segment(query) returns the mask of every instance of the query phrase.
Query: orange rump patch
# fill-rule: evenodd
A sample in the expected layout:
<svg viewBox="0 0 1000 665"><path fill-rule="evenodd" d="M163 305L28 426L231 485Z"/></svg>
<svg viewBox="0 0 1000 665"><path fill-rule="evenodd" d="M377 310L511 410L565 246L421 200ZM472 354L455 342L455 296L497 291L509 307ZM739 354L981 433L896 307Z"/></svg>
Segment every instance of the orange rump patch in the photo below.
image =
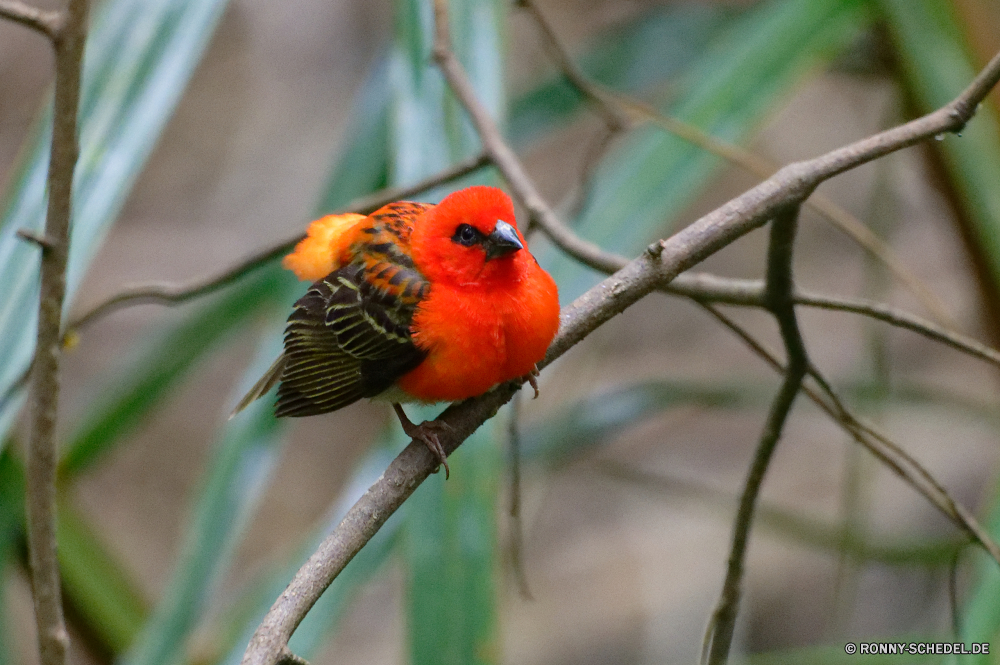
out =
<svg viewBox="0 0 1000 665"><path fill-rule="evenodd" d="M296 274L299 279L312 282L321 279L338 268L343 264L343 257L356 237L356 231L361 222L368 218L364 215L348 213L337 215L328 215L312 222L308 228L306 238L298 243L292 253L285 257L282 265Z"/></svg>

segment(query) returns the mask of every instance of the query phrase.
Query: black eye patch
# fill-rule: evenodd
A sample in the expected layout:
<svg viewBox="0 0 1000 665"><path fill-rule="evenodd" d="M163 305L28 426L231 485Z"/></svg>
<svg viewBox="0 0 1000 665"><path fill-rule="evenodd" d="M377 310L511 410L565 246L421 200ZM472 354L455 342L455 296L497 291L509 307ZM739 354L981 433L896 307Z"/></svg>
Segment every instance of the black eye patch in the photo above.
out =
<svg viewBox="0 0 1000 665"><path fill-rule="evenodd" d="M460 224L457 228L452 238L452 241L467 247L482 243L485 237L478 229L468 224Z"/></svg>

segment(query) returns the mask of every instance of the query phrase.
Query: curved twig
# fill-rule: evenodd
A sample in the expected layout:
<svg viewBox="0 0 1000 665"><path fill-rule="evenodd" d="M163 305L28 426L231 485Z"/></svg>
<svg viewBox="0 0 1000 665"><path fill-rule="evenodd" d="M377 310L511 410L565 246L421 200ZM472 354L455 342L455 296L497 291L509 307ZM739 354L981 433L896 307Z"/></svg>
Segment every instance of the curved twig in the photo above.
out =
<svg viewBox="0 0 1000 665"><path fill-rule="evenodd" d="M854 313L884 322L896 327L908 330L967 354L1000 367L1000 352L970 337L950 331L920 317L878 302L864 299L839 297L796 291L793 298L795 304L822 309ZM764 283L759 280L724 278L706 273L684 273L663 288L665 292L690 298L694 300L748 307L764 307Z"/></svg>
<svg viewBox="0 0 1000 665"><path fill-rule="evenodd" d="M257 252L221 273L186 285L158 283L129 288L104 300L68 324L64 338L117 310L137 304L154 303L165 305L177 305L207 295L233 283L291 250L306 234L300 234ZM386 189L356 200L339 212L350 212L369 214L389 203L414 196L433 188L465 176L490 164L486 155L481 154L409 187Z"/></svg>
<svg viewBox="0 0 1000 665"><path fill-rule="evenodd" d="M804 385L801 391L835 421L855 440L895 473L906 483L922 495L947 518L980 546L1000 565L1000 547L965 508L954 501L943 486L920 463L871 424L855 416L848 410L823 374L812 365L807 372L820 388L820 392ZM742 328L711 305L701 303L703 308L743 340L748 347L778 372L783 372L784 368L774 355Z"/></svg>
<svg viewBox="0 0 1000 665"><path fill-rule="evenodd" d="M62 12L58 11L41 10L18 0L0 0L0 18L5 18L23 25L39 32L54 42L59 38L65 18Z"/></svg>

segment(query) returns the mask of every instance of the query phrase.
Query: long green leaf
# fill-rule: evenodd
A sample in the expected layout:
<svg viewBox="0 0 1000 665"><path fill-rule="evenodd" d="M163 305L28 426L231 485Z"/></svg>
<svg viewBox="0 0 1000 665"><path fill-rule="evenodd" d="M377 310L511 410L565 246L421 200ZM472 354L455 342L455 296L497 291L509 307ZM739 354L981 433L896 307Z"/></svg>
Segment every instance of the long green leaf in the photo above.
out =
<svg viewBox="0 0 1000 665"><path fill-rule="evenodd" d="M500 662L500 647L496 583L497 573L497 535L496 516L502 460L492 432L502 417L476 431L451 458L452 476L446 482L441 473L428 478L408 501L404 548L407 565L407 611L411 658L413 663L435 663L441 665L465 665Z"/></svg>
<svg viewBox="0 0 1000 665"><path fill-rule="evenodd" d="M75 174L73 225L67 280L68 308L84 274L173 111L225 8L226 0L108 0L94 18L86 47L80 109L80 158ZM39 231L44 227L45 181L51 132L51 105L44 111L6 196L0 223L0 284L4 284L4 298L0 300L0 405L0 442L9 429L23 400L21 393L10 393L27 368L32 357L36 324L39 258L37 248L15 236L18 229Z"/></svg>
<svg viewBox="0 0 1000 665"><path fill-rule="evenodd" d="M227 425L208 466L206 483L198 498L191 526L185 532L180 554L164 598L157 607L151 620L126 658L126 662L136 665L165 665L176 661L183 652L187 637L202 615L229 561L244 527L265 487L281 447L283 430L274 416L269 400L259 400ZM280 351L280 338L276 327L271 344L265 345L252 366L252 375L261 376Z"/></svg>
<svg viewBox="0 0 1000 665"><path fill-rule="evenodd" d="M808 73L818 70L840 52L869 20L863 0L772 0L761 4L737 19L679 79L675 101L665 111L727 141L741 142L765 117ZM610 250L630 256L637 253L653 238L662 234L666 226L701 192L720 164L720 159L656 127L646 126L633 131L601 162L576 227L579 234ZM566 257L548 251L538 259L557 278L562 301L569 302L597 281L598 276Z"/></svg>
<svg viewBox="0 0 1000 665"><path fill-rule="evenodd" d="M61 576L67 602L95 636L113 653L123 653L132 643L147 618L148 610L145 598L139 594L137 585L126 576L120 561L111 555L83 517L65 503L60 505L58 514L59 558Z"/></svg>
<svg viewBox="0 0 1000 665"><path fill-rule="evenodd" d="M641 93L670 81L694 63L721 32L729 27L740 11L712 4L697 4L684 3L654 8L639 18L617 28L600 34L579 58L581 69L594 80L629 94ZM576 112L586 106L584 98L560 75L534 87L513 99L510 110L509 133L515 144L527 144L572 119Z"/></svg>
<svg viewBox="0 0 1000 665"><path fill-rule="evenodd" d="M167 597L160 604L128 662L148 664L173 662L181 653L186 639L205 614L219 580L226 574L232 550L270 477L271 466L282 445L284 424L273 417L271 401L265 397L231 420L216 448L217 453L207 469L204 488L196 499L194 519L184 534L185 546L175 568ZM329 209L345 205L354 198L369 193L381 185L386 169L386 152L377 147L386 144L386 122L378 121L387 105L388 90L382 77L376 75L369 78L355 108L349 142L331 173L321 206ZM259 361L249 368L241 388L246 389L256 381L281 350L283 318L276 317L259 353ZM282 272L284 284L278 299L289 306L303 289Z"/></svg>
<svg viewBox="0 0 1000 665"><path fill-rule="evenodd" d="M148 343L127 365L128 369L123 372L120 368L104 382L114 387L101 393L104 404L88 406L88 416L69 440L61 461L60 470L64 476L73 476L97 462L128 433L149 416L150 412L164 403L165 396L221 342L236 332L249 326L262 310L274 310L288 298L295 281L275 264L261 270L239 284L209 300L178 324Z"/></svg>
<svg viewBox="0 0 1000 665"><path fill-rule="evenodd" d="M316 549L324 537L337 526L348 510L377 479L392 460L394 447L384 441L369 452L359 465L328 512L330 516L289 560L259 576L236 606L228 612L233 618L223 622L223 644L218 645L227 654L218 661L226 665L237 665L241 662L247 643L278 595L282 592L295 572ZM308 660L314 657L336 629L350 601L387 561L397 542L403 516L399 513L388 520L381 529L326 591L294 633L290 645L294 653Z"/></svg>
<svg viewBox="0 0 1000 665"><path fill-rule="evenodd" d="M428 480L407 503L404 534L407 581L407 624L411 662L417 664L497 663L499 659L495 575L496 523L496 497L500 468L496 442L489 435L490 428L482 428L454 456L452 480L442 484L440 476ZM434 33L431 4L425 0L398 0L392 65L394 74L393 177L397 186L423 178L479 150L479 142L465 112L448 90L430 56ZM502 123L504 119L503 56L505 5L497 0L462 0L449 2L452 45L482 103ZM422 418L433 419L439 410L413 409Z"/></svg>
<svg viewBox="0 0 1000 665"><path fill-rule="evenodd" d="M522 451L526 459L549 465L556 465L583 454L606 440L610 435L670 408L683 405L696 405L709 408L730 408L762 405L760 391L751 386L729 387L710 387L670 381L650 381L613 388L585 398L553 413L525 428L522 434Z"/></svg>

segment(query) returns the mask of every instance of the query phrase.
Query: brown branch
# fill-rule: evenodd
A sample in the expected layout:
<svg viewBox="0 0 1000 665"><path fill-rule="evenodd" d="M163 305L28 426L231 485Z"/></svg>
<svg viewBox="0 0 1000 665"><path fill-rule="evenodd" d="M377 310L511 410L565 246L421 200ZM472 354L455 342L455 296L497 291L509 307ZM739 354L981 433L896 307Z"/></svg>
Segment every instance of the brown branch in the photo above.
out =
<svg viewBox="0 0 1000 665"><path fill-rule="evenodd" d="M850 312L885 322L893 326L906 329L979 359L1000 366L1000 352L969 337L950 331L920 317L878 302L855 298L846 298L796 291L793 298L795 304L828 310ZM706 273L686 273L680 275L663 288L665 292L690 298L697 301L719 303L749 307L765 307L763 281L723 278Z"/></svg>
<svg viewBox="0 0 1000 665"><path fill-rule="evenodd" d="M459 61L451 50L446 17L447 13L446 0L434 0L435 22L435 37L433 56L452 90L468 113L483 144L484 150L501 173L516 197L528 212L534 223L538 224L556 245L593 268L605 272L612 272L621 266L616 262L608 262L608 255L597 246L576 236L557 217L543 199L514 152L504 141L496 124L489 112L478 100L474 89Z"/></svg>
<svg viewBox="0 0 1000 665"><path fill-rule="evenodd" d="M792 273L793 246L799 210L797 206L780 212L771 224L765 297L769 309L777 321L785 347L787 358L782 385L775 397L747 476L734 522L732 543L723 588L706 637L702 660L713 665L727 663L739 606L746 553L758 498L765 475L790 412L809 367L809 360L798 325L793 300L794 283Z"/></svg>
<svg viewBox="0 0 1000 665"><path fill-rule="evenodd" d="M219 274L184 285L157 283L128 288L106 299L69 323L64 338L69 336L109 314L132 305L152 303L171 306L184 303L210 294L235 282L291 250L305 235L299 234L294 237L257 252ZM389 203L415 196L435 187L468 175L490 164L486 155L481 154L411 186L399 188L388 188L356 200L338 212L343 213L352 212L368 215Z"/></svg>
<svg viewBox="0 0 1000 665"><path fill-rule="evenodd" d="M87 0L72 0L68 3L65 26L54 40L56 67L52 138L48 178L48 207L44 236L49 244L42 247L40 298L35 360L33 364L27 479L27 512L29 558L41 665L64 665L69 641L62 609L59 572L56 554L56 488L57 448L56 435L59 383L58 371L61 346L61 316L65 293L65 276L69 249L73 175L78 154L77 122L87 11Z"/></svg>
<svg viewBox="0 0 1000 665"><path fill-rule="evenodd" d="M563 309L560 330L540 367L548 365L606 321L685 270L774 217L780 210L799 205L821 182L854 167L945 132L957 131L967 122L987 90L1000 79L1000 55L994 58L976 81L953 102L928 115L812 159L783 167L772 177L700 219L667 240L654 243L642 255L620 267L595 245L577 240L544 203L511 149L503 142L493 122L471 92L463 70L449 49L444 0L435 0L436 36L434 55L451 86L469 112L490 157L535 220L563 250L616 272ZM277 663L294 629L326 588L388 518L439 463L422 442L411 442L355 505L302 568L270 609L249 643L242 662L247 665ZM511 381L481 396L449 407L438 419L451 428L439 437L448 454L514 395L520 385Z"/></svg>
<svg viewBox="0 0 1000 665"><path fill-rule="evenodd" d="M923 496L949 520L979 545L1000 565L1000 547L969 512L952 498L944 487L914 458L870 424L855 416L850 412L825 378L816 368L811 366L808 371L809 375L820 387L821 393L806 385L801 389L806 396L836 422L857 442L900 477L903 481ZM767 362L775 371L784 372L784 368L774 355L742 328L711 305L701 303L703 308L743 340L752 351Z"/></svg>
<svg viewBox="0 0 1000 665"><path fill-rule="evenodd" d="M62 12L41 10L18 0L0 0L0 18L5 18L40 32L54 42L58 39L65 19Z"/></svg>
<svg viewBox="0 0 1000 665"><path fill-rule="evenodd" d="M644 122L648 122L763 179L771 176L779 169L779 165L737 145L716 138L690 123L662 113L651 105L590 80L573 61L564 45L560 42L552 26L532 0L518 0L518 4L529 13L545 37L545 44L557 66L570 84L595 107L612 133ZM847 235L859 245L882 262L915 296L938 322L954 330L958 330L958 324L940 298L909 270L888 244L855 216L822 193L815 193L804 204Z"/></svg>

